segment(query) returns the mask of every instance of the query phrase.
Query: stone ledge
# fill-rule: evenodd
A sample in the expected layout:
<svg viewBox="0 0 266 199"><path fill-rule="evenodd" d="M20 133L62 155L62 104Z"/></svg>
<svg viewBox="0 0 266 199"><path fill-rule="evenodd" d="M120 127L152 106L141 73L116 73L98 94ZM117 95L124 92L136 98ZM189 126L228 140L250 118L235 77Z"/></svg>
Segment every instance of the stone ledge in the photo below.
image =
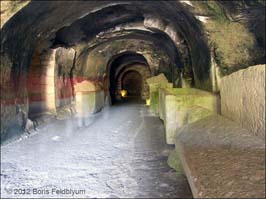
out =
<svg viewBox="0 0 266 199"><path fill-rule="evenodd" d="M164 122L166 136L166 140L167 144L175 144L176 134L177 130L186 124L194 122L210 115L216 113L217 101L216 97L211 93L197 89L189 88L159 88L159 113L160 117Z"/></svg>
<svg viewBox="0 0 266 199"><path fill-rule="evenodd" d="M194 123L184 126L179 132L176 142L176 146L182 166L187 177L195 198L265 198L265 144L263 140L251 135L247 130L240 127L235 123L219 115L212 115Z"/></svg>
<svg viewBox="0 0 266 199"><path fill-rule="evenodd" d="M154 76L150 78L149 77L146 81L149 87L150 97L149 95L150 103L150 108L153 113L158 114L159 114L159 89L162 88L172 88L173 86L173 84L168 82L168 81L164 74L159 74L158 76Z"/></svg>

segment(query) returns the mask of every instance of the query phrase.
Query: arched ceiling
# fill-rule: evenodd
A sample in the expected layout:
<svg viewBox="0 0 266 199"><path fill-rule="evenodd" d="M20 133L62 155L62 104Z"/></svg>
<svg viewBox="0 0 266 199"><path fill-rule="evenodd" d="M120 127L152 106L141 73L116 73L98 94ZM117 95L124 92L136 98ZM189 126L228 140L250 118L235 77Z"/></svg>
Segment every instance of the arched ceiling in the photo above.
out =
<svg viewBox="0 0 266 199"><path fill-rule="evenodd" d="M176 67L180 67L184 66L184 64L180 58L182 57L187 58L188 54L185 52L180 52L176 47L172 40L164 33L160 32L149 32L141 30L134 30L130 31L125 31L115 32L103 34L95 41L93 40L91 43L87 43L79 45L79 49L82 53L89 54L89 52L96 48L114 43L115 41L128 39L128 41L133 40L139 40L149 42L163 50L170 58L172 62L172 64L178 66Z"/></svg>
<svg viewBox="0 0 266 199"><path fill-rule="evenodd" d="M4 36L1 41L3 45L3 51L12 59L21 60L16 64L22 67L28 63L34 50L38 47L40 52L44 49L57 46L70 46L87 45L87 49L118 39L122 39L132 38L152 41L156 45L164 49L177 67L184 67L184 60L188 59L188 51L193 54L191 62L195 66L193 69L198 78L203 80L209 77L209 62L210 62L207 43L202 30L201 24L180 1L70 1L32 1L9 20L2 29ZM23 52L19 56L17 52Z"/></svg>
<svg viewBox="0 0 266 199"><path fill-rule="evenodd" d="M126 65L124 65L122 66L117 69L115 73L115 77L116 83L120 77L121 79L122 77L126 72L131 71L140 71L141 68L143 72L144 71L146 71L147 72L149 77L151 76L150 71L148 66L142 63L130 63Z"/></svg>
<svg viewBox="0 0 266 199"><path fill-rule="evenodd" d="M78 76L82 75L88 77L89 79L93 79L97 76L101 76L106 73L110 73L108 67L113 60L120 56L128 53L133 54L138 54L144 57L147 63L153 72L153 74L159 73L159 71L163 72L162 68L169 72L169 67L171 67L171 60L169 56L160 47L155 45L151 42L146 40L133 39L127 38L123 38L125 39L116 40L112 42L108 42L97 47L93 49L88 53L81 49L81 54L79 54L77 58L77 62L75 70L75 74ZM125 60L128 62L139 62L138 57L134 56L130 56Z"/></svg>
<svg viewBox="0 0 266 199"><path fill-rule="evenodd" d="M116 77L118 72L124 68L130 65L134 64L138 64L143 65L149 67L148 63L144 56L140 54L133 52L131 52L127 51L114 56L111 58L108 64L108 69L110 72L110 76Z"/></svg>
<svg viewBox="0 0 266 199"><path fill-rule="evenodd" d="M141 40L153 43L153 45L161 48L170 59L170 64L183 69L194 76L196 85L210 84L211 51L217 47L216 55L217 63L221 65L221 70L231 65L237 69L241 64L246 65L252 63L252 52L259 54L255 61L264 62L265 42L265 30L261 31L261 24L265 24L265 18L259 16L265 16L265 2L258 0L250 2L245 0L241 1L226 2L222 1L194 1L160 0L156 1L150 0L134 1L136 0L88 1L31 1L21 9L9 19L1 29L1 56L10 63L13 71L26 71L31 61L31 57L36 49L40 53L50 48L63 47L71 47L78 51L79 55L86 57L94 50L114 43L121 40ZM231 43L236 48L240 47L239 53L233 56L230 50ZM240 35L236 42L230 42L231 34ZM211 18L215 21L214 26L205 24ZM248 31L254 32L257 42ZM230 30L228 34L223 31L226 27ZM258 42L260 46L258 52L251 49L257 49ZM225 42L221 41L225 33ZM119 46L120 51L123 51L123 46ZM149 51L156 51L155 48Z"/></svg>

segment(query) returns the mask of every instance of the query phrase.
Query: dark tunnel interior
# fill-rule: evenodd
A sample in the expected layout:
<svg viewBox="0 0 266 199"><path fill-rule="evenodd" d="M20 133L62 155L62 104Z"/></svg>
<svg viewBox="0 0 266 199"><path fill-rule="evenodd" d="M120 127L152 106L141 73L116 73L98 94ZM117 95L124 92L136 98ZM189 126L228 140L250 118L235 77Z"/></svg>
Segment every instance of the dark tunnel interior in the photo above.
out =
<svg viewBox="0 0 266 199"><path fill-rule="evenodd" d="M4 0L1 4L1 55L0 59L1 119L1 198L66 198L248 198L265 198L265 34L265 0L235 0L231 1L213 0L196 1L190 0L74 0L67 1Z"/></svg>

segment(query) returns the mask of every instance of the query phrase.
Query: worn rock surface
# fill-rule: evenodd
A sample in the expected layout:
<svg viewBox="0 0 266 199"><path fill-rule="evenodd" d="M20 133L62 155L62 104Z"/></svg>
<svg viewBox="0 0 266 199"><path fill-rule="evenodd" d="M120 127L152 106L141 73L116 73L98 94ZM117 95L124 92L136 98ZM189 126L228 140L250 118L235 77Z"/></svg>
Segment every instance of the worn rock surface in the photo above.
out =
<svg viewBox="0 0 266 199"><path fill-rule="evenodd" d="M56 64L54 68L55 72L54 78L55 78L55 88L56 108L58 112L61 109L69 109L67 108L73 101L74 92L73 86L74 88L73 82L71 78L72 75L73 77L73 71L75 56L76 55L75 50L71 48L69 49L61 48L57 48L56 51L55 58Z"/></svg>
<svg viewBox="0 0 266 199"><path fill-rule="evenodd" d="M77 112L78 117L86 117L101 110L103 108L104 104L104 92L105 91L101 90L100 86L93 82L85 80L85 81L75 83L74 88L76 94L75 99L75 108Z"/></svg>
<svg viewBox="0 0 266 199"><path fill-rule="evenodd" d="M174 144L176 139L178 129L179 129L186 124L194 122L210 115L217 112L216 108L217 104L215 95L208 92L202 91L197 89L187 88L169 88L165 89L161 88L159 91L159 109L160 116L164 123L166 136L166 140L168 144Z"/></svg>
<svg viewBox="0 0 266 199"><path fill-rule="evenodd" d="M180 130L176 143L177 150L180 158L185 172L188 178L194 197L207 198L265 198L265 141L250 134L249 131L240 127L235 123L219 115L212 115L194 123L185 126Z"/></svg>
<svg viewBox="0 0 266 199"><path fill-rule="evenodd" d="M79 198L87 197L91 198L116 197L129 198L133 197L160 198L188 198L192 197L186 180L183 175L177 173L167 165L167 157L172 148L165 145L163 127L159 119L149 112L147 108L143 105L129 104L131 105L118 105L105 110L91 118L87 118L87 126L78 128L75 120L64 120L44 127L35 134L28 138L1 147L1 197L8 197L25 198L34 197L45 198L60 197ZM14 195L13 189L25 189L30 189L35 188L39 190L51 190L51 188L80 190L85 189L86 193L81 195L46 194L32 195Z"/></svg>
<svg viewBox="0 0 266 199"><path fill-rule="evenodd" d="M241 70L221 79L221 107L222 115L236 122L243 127L249 129L250 133L265 139L265 65L258 65L256 66L252 66L247 69Z"/></svg>
<svg viewBox="0 0 266 199"><path fill-rule="evenodd" d="M159 74L159 75L152 77L146 80L149 86L150 96L150 107L153 112L157 114L159 114L159 89L162 88L172 88L173 86L173 85L171 82L170 84L167 78L166 78L164 74Z"/></svg>
<svg viewBox="0 0 266 199"><path fill-rule="evenodd" d="M101 81L106 91L109 89L110 72L108 66L112 59L122 53L129 52L142 54L150 68L151 76L163 73L176 86L202 88L200 89L219 91L219 81L222 76L254 64L265 63L265 1L258 0L248 1L233 1L229 3L221 1L124 1L117 0L107 1L17 1L1 1L1 88L3 95L1 99L1 122L4 127L0 129L2 134L12 134L9 122L21 128L20 123L13 118L17 116L9 105L14 105L16 100L31 110L24 110L31 118L44 114L58 115L56 111L65 112L63 105L69 106L72 98L65 98L70 95L74 97L71 82L75 78L81 78L92 81ZM39 59L46 53L56 48L63 48L67 51L71 49L69 60L65 55L69 53L57 53L63 66L53 75L49 74L50 78L45 78L48 67L51 73L55 64L47 55L46 60ZM32 84L36 89L31 89L26 80L37 71L38 75L37 83ZM39 102L30 103L34 97L41 98ZM143 63L136 59L130 59L137 63ZM38 65L39 61L44 61L44 64ZM56 88L53 92L53 80ZM147 97L143 92L143 100ZM61 96L64 100L58 100Z"/></svg>
<svg viewBox="0 0 266 199"><path fill-rule="evenodd" d="M25 6L31 1L29 0L24 1L20 0L15 0L17 1L1 1L1 28L13 15Z"/></svg>

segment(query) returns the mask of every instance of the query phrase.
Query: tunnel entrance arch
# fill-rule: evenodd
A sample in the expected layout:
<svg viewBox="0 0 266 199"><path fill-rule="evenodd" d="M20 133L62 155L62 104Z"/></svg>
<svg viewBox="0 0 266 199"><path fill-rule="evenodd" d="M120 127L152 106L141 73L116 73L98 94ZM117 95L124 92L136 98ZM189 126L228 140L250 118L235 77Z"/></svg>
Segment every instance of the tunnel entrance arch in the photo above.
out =
<svg viewBox="0 0 266 199"><path fill-rule="evenodd" d="M114 56L110 59L107 65L107 72L108 84L107 86L110 98L111 104L113 104L119 100L120 98L121 82L119 85L117 81L122 82L121 76L122 72L124 75L127 71L127 69L132 68L133 65L138 65L142 67L145 67L148 72L148 76L150 76L150 70L149 65L145 57L141 54L139 54L135 52L127 51ZM145 74L144 71L138 70L134 70L137 71L141 78L136 78L141 82L138 84L143 84L143 80L142 76L147 76L147 71ZM143 86L140 87L143 88Z"/></svg>
<svg viewBox="0 0 266 199"><path fill-rule="evenodd" d="M141 99L143 100L147 100L149 97L149 87L146 81L147 79L151 77L151 72L149 69L149 67L141 64L134 64L123 68L117 71L116 77L117 91L121 90L122 88L122 79L125 74L130 71L134 71L138 72L141 76L142 80L141 91Z"/></svg>

